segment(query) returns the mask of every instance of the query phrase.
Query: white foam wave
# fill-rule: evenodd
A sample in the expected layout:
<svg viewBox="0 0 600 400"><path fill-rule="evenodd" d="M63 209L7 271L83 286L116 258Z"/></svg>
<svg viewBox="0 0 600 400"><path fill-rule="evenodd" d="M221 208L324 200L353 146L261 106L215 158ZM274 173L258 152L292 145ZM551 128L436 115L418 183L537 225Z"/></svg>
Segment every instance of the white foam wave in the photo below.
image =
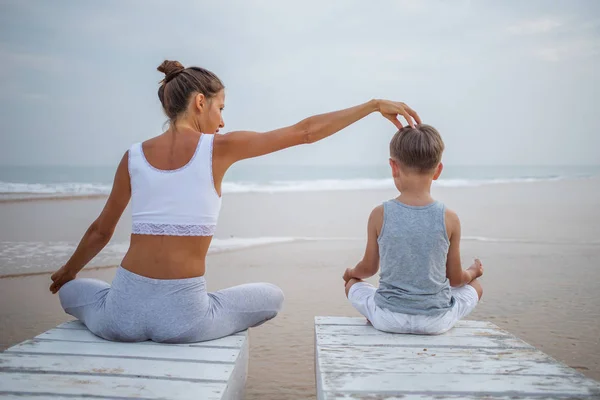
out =
<svg viewBox="0 0 600 400"><path fill-rule="evenodd" d="M500 184L523 183L529 183L553 181L557 181L567 179L567 177L555 176L550 176L548 177L539 177L507 178L485 179L441 179L433 182L433 186L450 187L469 187Z"/></svg>
<svg viewBox="0 0 600 400"><path fill-rule="evenodd" d="M394 182L390 177L385 179L336 179L301 181L276 181L264 184L248 182L224 182L223 187L223 193L246 193L250 192L263 193L296 192L327 191L360 190L394 189ZM563 177L553 176L554 177L532 178L488 179L441 179L433 182L434 186L447 187L469 187L487 185L514 183L527 183L560 180L567 178Z"/></svg>
<svg viewBox="0 0 600 400"><path fill-rule="evenodd" d="M267 193L290 192L336 191L343 190L389 189L394 188L393 179L325 179L323 180L275 181L263 184L248 182L223 182L223 193L246 193L250 192Z"/></svg>
<svg viewBox="0 0 600 400"><path fill-rule="evenodd" d="M600 240L584 240L580 241L558 240L539 240L535 239L515 238L496 238L492 237L472 236L463 236L460 240L466 241L470 241L492 243L505 243L528 244L556 245L572 245L593 246L600 245Z"/></svg>
<svg viewBox="0 0 600 400"><path fill-rule="evenodd" d="M265 193L333 191L356 190L394 189L394 184L391 178L384 179L334 179L275 181L265 183L253 182L223 182L223 193ZM108 195L111 189L110 185L94 183L29 184L21 183L0 182L0 199L18 199L36 197L62 197L100 195ZM553 177L534 178L530 177L505 179L442 179L434 182L434 186L447 187L468 187L512 183L528 183L566 179L566 177L552 176Z"/></svg>
<svg viewBox="0 0 600 400"><path fill-rule="evenodd" d="M516 239L510 238L494 238L490 237L474 236L463 236L460 240L467 241L483 242L496 243L522 243L525 241L523 240Z"/></svg>
<svg viewBox="0 0 600 400"><path fill-rule="evenodd" d="M61 241L47 242L0 242L0 276L13 274L41 272L54 270L64 263L76 249L77 243ZM353 238L294 237L271 237L213 239L208 253L212 254L274 244L288 243L300 241L345 240ZM110 242L88 265L92 267L118 265L129 248L129 242Z"/></svg>
<svg viewBox="0 0 600 400"><path fill-rule="evenodd" d="M77 243L61 241L47 242L7 242L0 242L0 277L5 275L22 274L53 271L65 262L76 249ZM269 245L308 241L327 241L350 240L360 242L366 241L361 237L272 237L213 239L208 254L216 254L229 251L233 251ZM600 240L572 241L531 240L519 238L500 238L477 236L463 236L462 241L469 241L491 243L506 243L527 244L600 246ZM92 267L119 265L129 246L129 242L111 242L87 265Z"/></svg>
<svg viewBox="0 0 600 400"><path fill-rule="evenodd" d="M209 250L209 254L242 249L264 245L292 242L302 240L306 240L309 238L280 237L258 237L256 238L240 238L218 239L213 239ZM312 240L316 240L319 238L315 238Z"/></svg>
<svg viewBox="0 0 600 400"><path fill-rule="evenodd" d="M38 183L32 184L24 183L0 182L0 196L8 198L49 197L63 197L78 196L101 195L108 195L112 186L108 185L95 183L67 183L45 184Z"/></svg>

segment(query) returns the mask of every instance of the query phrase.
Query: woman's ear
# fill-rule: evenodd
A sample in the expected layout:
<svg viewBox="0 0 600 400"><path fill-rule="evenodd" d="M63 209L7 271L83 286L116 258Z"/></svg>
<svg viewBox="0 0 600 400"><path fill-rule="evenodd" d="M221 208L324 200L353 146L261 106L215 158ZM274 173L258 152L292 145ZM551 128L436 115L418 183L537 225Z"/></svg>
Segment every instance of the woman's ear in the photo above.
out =
<svg viewBox="0 0 600 400"><path fill-rule="evenodd" d="M196 107L198 111L202 112L206 103L206 99L204 95L202 93L198 93L194 98L195 106Z"/></svg>
<svg viewBox="0 0 600 400"><path fill-rule="evenodd" d="M443 163L440 162L436 168L435 175L434 173L433 180L437 180L441 174L443 170Z"/></svg>

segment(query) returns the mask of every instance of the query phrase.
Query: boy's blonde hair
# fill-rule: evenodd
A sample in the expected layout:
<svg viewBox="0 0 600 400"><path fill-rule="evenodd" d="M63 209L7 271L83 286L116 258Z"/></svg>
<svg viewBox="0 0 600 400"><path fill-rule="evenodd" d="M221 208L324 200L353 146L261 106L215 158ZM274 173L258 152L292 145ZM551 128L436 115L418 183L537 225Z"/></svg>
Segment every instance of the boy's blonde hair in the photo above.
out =
<svg viewBox="0 0 600 400"><path fill-rule="evenodd" d="M404 167L415 170L419 173L428 173L433 172L441 160L445 145L438 131L430 125L420 124L415 127L407 126L402 128L395 134L390 143L390 156Z"/></svg>

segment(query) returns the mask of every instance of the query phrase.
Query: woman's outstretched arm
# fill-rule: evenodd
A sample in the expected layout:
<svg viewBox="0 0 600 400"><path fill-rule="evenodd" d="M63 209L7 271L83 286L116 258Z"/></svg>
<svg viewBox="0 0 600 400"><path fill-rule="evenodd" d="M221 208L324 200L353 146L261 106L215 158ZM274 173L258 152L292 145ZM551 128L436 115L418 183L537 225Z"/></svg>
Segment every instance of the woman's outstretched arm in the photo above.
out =
<svg viewBox="0 0 600 400"><path fill-rule="evenodd" d="M224 160L226 164L225 169L239 160L256 157L301 144L313 143L328 137L376 111L380 112L383 116L391 121L399 130L402 126L398 119L398 115L404 117L410 126L414 126L415 121L420 124L420 118L413 110L404 103L385 100L372 100L363 104L354 107L328 113L313 116L287 127L263 133L247 131L239 131L231 132L225 135L221 135L215 143L215 150L219 159Z"/></svg>
<svg viewBox="0 0 600 400"><path fill-rule="evenodd" d="M50 287L50 292L55 293L67 282L74 279L79 271L97 255L107 244L111 238L118 222L131 197L131 191L128 167L128 153L125 153L119 164L115 176L112 190L103 210L99 216L90 226L83 236L77 248L66 264L53 274L51 278L53 282Z"/></svg>

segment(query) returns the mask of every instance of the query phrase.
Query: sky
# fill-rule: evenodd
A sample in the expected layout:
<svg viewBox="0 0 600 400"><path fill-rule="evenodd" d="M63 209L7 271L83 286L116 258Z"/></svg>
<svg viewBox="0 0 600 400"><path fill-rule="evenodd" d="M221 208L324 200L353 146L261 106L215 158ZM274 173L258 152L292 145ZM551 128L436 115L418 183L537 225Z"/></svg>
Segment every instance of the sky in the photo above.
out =
<svg viewBox="0 0 600 400"><path fill-rule="evenodd" d="M165 59L177 59L186 66L200 66L215 72L226 85L225 132L236 130L266 131L295 123L306 117L360 104L376 97L405 102L419 113L424 122L439 128L446 145L445 165L600 165L600 1L508 0L386 0L218 1L180 0L173 2L151 0L95 1L66 0L58 2L27 0L0 0L0 165L115 165L130 145L163 132L166 119L156 95L161 75L155 68ZM396 128L376 112L330 138L316 144L301 146L250 161L257 164L334 165L387 163L388 144Z"/></svg>

